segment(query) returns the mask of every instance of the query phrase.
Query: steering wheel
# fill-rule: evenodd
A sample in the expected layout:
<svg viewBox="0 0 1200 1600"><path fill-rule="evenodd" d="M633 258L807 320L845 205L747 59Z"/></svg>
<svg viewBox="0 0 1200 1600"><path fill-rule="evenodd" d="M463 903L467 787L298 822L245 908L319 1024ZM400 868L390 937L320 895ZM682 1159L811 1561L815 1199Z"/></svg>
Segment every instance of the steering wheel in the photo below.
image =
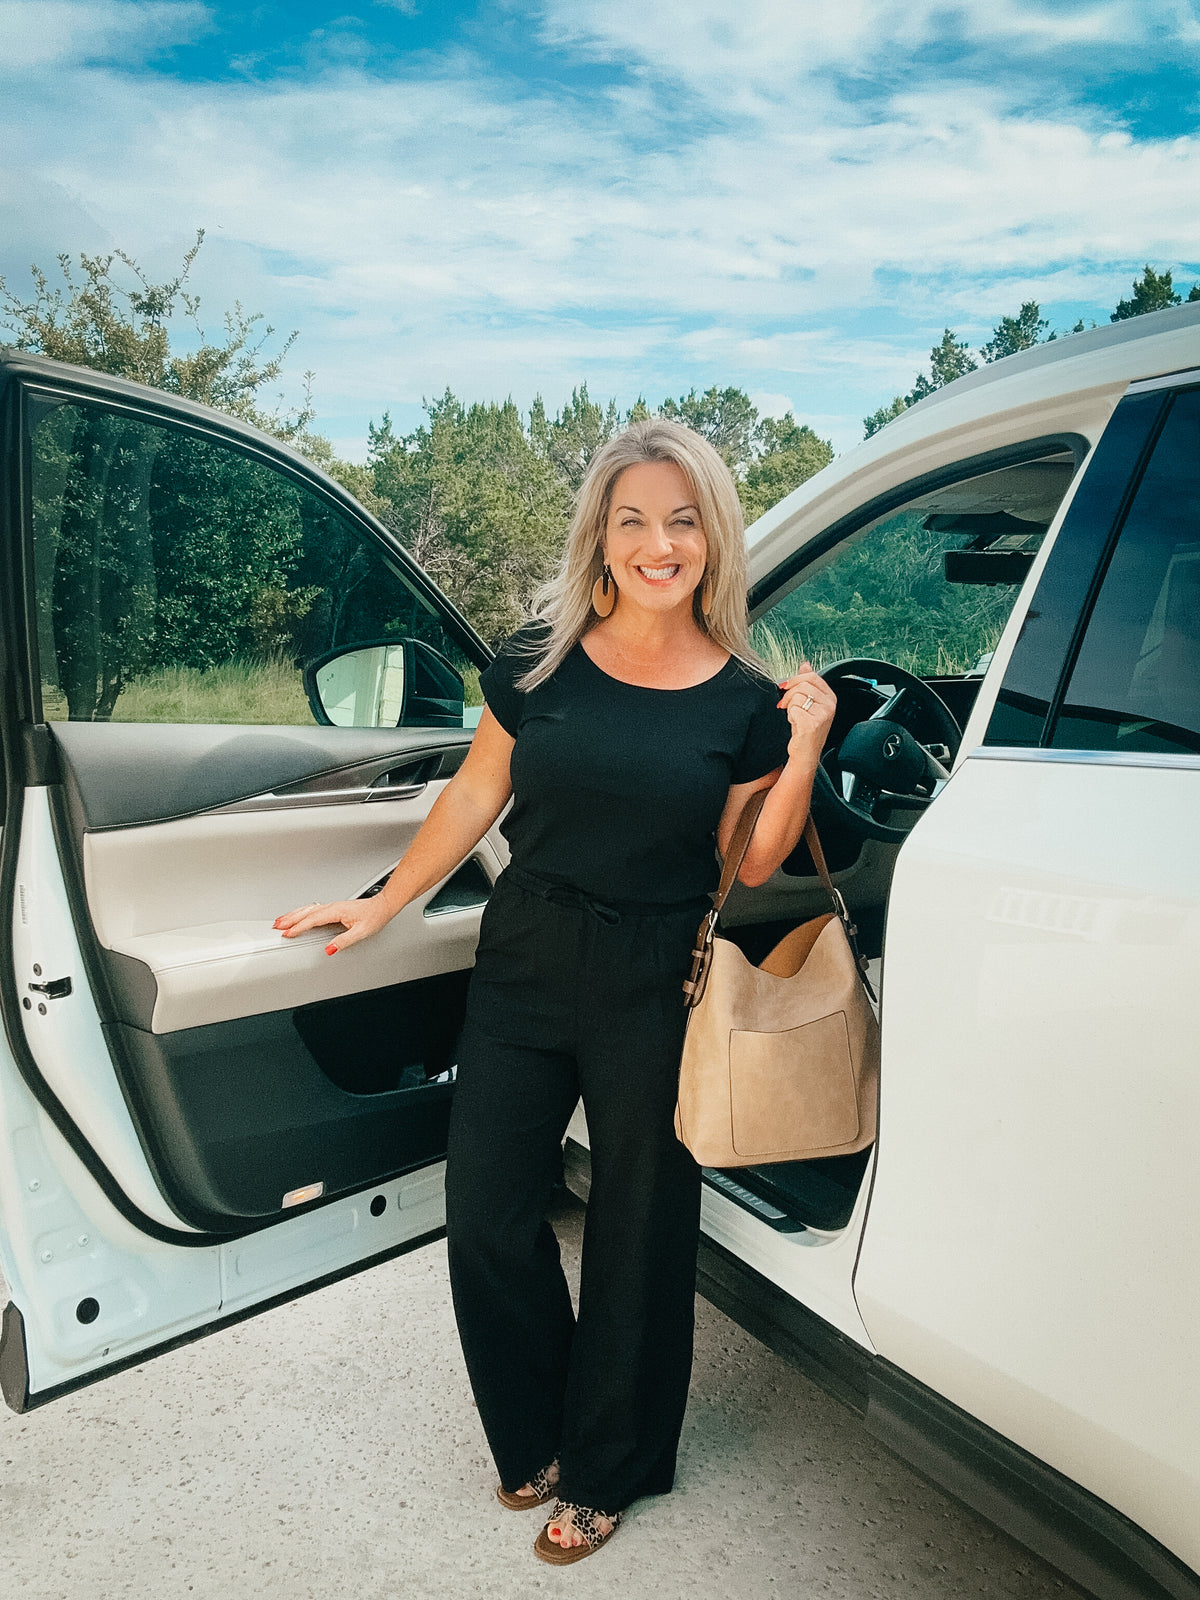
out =
<svg viewBox="0 0 1200 1600"><path fill-rule="evenodd" d="M857 836L901 844L914 823L900 827L888 820L893 809L918 811L926 807L945 781L963 735L955 717L936 691L915 675L880 659L854 658L831 665L820 674L839 697L839 709L816 779L826 809L832 808ZM877 702L866 717L844 719L843 702L861 706Z"/></svg>

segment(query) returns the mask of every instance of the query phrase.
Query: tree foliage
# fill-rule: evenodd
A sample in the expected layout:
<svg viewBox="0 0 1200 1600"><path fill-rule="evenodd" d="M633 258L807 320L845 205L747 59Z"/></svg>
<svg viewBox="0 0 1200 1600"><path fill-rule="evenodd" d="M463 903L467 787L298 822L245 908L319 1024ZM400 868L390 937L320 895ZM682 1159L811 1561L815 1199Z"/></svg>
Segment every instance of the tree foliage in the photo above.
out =
<svg viewBox="0 0 1200 1600"><path fill-rule="evenodd" d="M572 461L558 471L543 438L538 440L542 417L527 427L514 402L463 404L449 391L427 406L427 421L403 439L395 435L388 417L370 435L371 483L387 522L429 574L491 641L501 639L520 622L535 588L548 576L562 544L570 502Z"/></svg>
<svg viewBox="0 0 1200 1600"><path fill-rule="evenodd" d="M1116 322L1154 311L1164 309L1181 303L1182 297L1173 287L1173 275L1170 267L1159 274L1150 263L1146 263L1142 279L1135 279L1132 286L1133 293L1130 299L1121 299L1110 317L1111 322ZM1200 284L1193 284L1188 296L1189 302L1200 300Z"/></svg>
<svg viewBox="0 0 1200 1600"><path fill-rule="evenodd" d="M681 422L700 434L712 444L737 476L743 476L757 456L756 431L759 413L743 390L732 387L718 389L715 385L701 395L693 389L677 401L667 398L658 409L658 415Z"/></svg>
<svg viewBox="0 0 1200 1600"><path fill-rule="evenodd" d="M272 356L265 352L276 331L258 314L247 314L238 301L224 316L222 337L212 340L199 323L200 298L187 289L189 274L205 237L201 228L173 279L152 283L137 262L122 251L79 258L79 277L66 253L57 258L63 282L55 284L39 266L31 267L34 297L25 302L0 277L0 324L10 329L16 347L153 386L226 411L289 438L303 431L312 414L309 408L288 418L262 408L259 393L280 376L284 360L298 336L294 330ZM187 354L172 350L169 323L179 310L192 326L200 342ZM115 262L123 264L133 286L116 281Z"/></svg>
<svg viewBox="0 0 1200 1600"><path fill-rule="evenodd" d="M694 427L717 448L732 470L749 523L832 460L832 446L791 414L763 418L743 388L715 385L651 404L642 396L625 413L579 384L553 416L539 396L526 415L511 401L466 403L449 391L425 405L425 419L408 434L398 434L387 412L370 428L366 463L343 461L314 427L311 400L287 415L265 404L264 392L277 381L297 334L272 344L275 330L237 303L221 320L221 334L207 335L188 279L205 235L200 230L174 275L156 282L125 252L58 260L60 280L34 267L32 298L22 299L0 278L0 318L19 347L158 387L242 417L287 439L340 481L387 524L490 642L509 634L559 557L575 494L596 451L631 420L658 414ZM331 637L362 600L367 577L333 535L308 526L295 504L248 477L240 488L226 472L221 498L214 499L198 454L173 463L167 446L140 455L128 430L110 439L99 416L60 440L53 426L43 436L43 482L54 482L54 451L73 451L76 499L55 509L65 575L73 570L71 550L102 575L90 631L70 633L83 602L63 589L44 595L47 617L61 627L64 691L84 715L106 715L126 684L106 679L101 657L121 658L125 675L171 662L207 668L237 652L302 652ZM1056 337L1036 300L1000 320L977 352L948 325L910 389L863 419L868 438L918 401L977 368ZM829 612L805 617L805 630L835 629L842 608L922 606L899 576L919 568L916 556L896 568L895 594L867 595L868 577L855 574L853 592L808 596ZM1148 265L1112 321L1181 302L1170 273ZM154 549L158 529L180 519L207 531L168 550ZM151 505L154 528L121 524L122 505L135 520ZM181 320L193 329L186 349L172 342ZM118 528L123 556L103 543Z"/></svg>
<svg viewBox="0 0 1200 1600"><path fill-rule="evenodd" d="M581 383L552 418L539 396L525 417L511 400L467 404L449 392L426 404L425 421L408 435L398 435L387 412L369 431L367 463L345 462L314 429L311 401L286 416L263 405L263 390L278 379L296 333L268 354L274 330L235 303L218 338L206 336L188 276L205 237L200 230L173 277L157 283L125 252L60 260L61 283L34 267L32 299L23 300L0 279L0 316L18 347L164 389L232 413L288 440L341 482L390 527L483 634L495 643L514 628L560 555L574 495L595 452L630 420L656 414L686 422L710 440L735 472L748 520L755 518L832 458L832 447L791 415L763 419L743 389L715 386L649 406L643 397L622 415L615 402L597 403ZM105 639L130 671L153 666L164 653L188 666L207 667L233 650L294 648L316 622L304 619L326 580L352 587L352 574L300 572L313 564L309 539L302 560L294 508L281 503L252 509L249 485L245 507L214 503L211 533L164 554L163 591L153 598L133 572L113 569L105 580L107 616L77 649L64 636L66 655L80 658L79 714L105 715L124 685L103 683L92 670ZM70 445L95 465L93 499L110 495L105 514L126 555L140 544L114 510L110 498L123 473L145 471L192 508L205 486L164 460L135 462L129 439L87 441L80 432ZM79 542L79 561L100 555L87 539L109 538L95 505L66 513L61 537ZM171 343L181 317L195 333L187 351ZM210 602L218 593L228 597L223 613ZM145 634L136 650L130 629Z"/></svg>
<svg viewBox="0 0 1200 1600"><path fill-rule="evenodd" d="M538 398L526 421L512 401L465 405L449 392L426 406L426 422L406 436L397 435L388 415L369 431L369 486L374 505L413 555L491 643L504 638L526 614L535 588L551 574L562 548L574 498L593 455L624 423L654 414L643 399L622 416L613 403L598 405L582 384L553 418ZM792 416L763 419L742 389L713 390L664 401L656 413L697 426L720 449L733 468L747 519L755 518L832 459L832 446Z"/></svg>
<svg viewBox="0 0 1200 1600"><path fill-rule="evenodd" d="M1049 320L1041 317L1039 304L1036 300L1023 303L1016 317L1003 317L993 331L993 338L980 347L980 355L986 364L1030 348L1040 342L1050 327Z"/></svg>
<svg viewBox="0 0 1200 1600"><path fill-rule="evenodd" d="M774 506L795 488L833 461L832 443L821 438L806 424L798 424L790 412L782 418L763 418L756 426L754 438L754 454L739 484L739 491L747 523L752 522Z"/></svg>
<svg viewBox="0 0 1200 1600"><path fill-rule="evenodd" d="M864 418L864 438L870 438L913 404L977 367L967 344L947 327L939 344L930 351L930 374L919 373L912 389ZM1024 302L1015 316L1004 316L993 330L992 338L981 345L977 354L984 363L990 363L1060 337L1042 316L1039 302ZM1120 300L1109 321L1114 322L1181 303L1181 295L1174 289L1172 272L1169 268L1160 273L1147 263L1142 278L1134 280L1132 298ZM1200 283L1196 283L1186 297L1189 302L1200 301ZM1086 330L1081 318L1067 332L1076 334Z"/></svg>

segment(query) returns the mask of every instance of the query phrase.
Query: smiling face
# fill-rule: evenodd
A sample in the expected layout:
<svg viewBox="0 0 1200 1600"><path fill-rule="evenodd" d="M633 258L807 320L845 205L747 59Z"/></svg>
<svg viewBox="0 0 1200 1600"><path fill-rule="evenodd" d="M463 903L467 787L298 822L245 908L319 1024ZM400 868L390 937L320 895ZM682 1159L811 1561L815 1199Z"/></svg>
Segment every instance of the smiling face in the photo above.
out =
<svg viewBox="0 0 1200 1600"><path fill-rule="evenodd" d="M703 579L707 557L707 541L694 491L685 473L674 462L641 462L625 469L614 483L605 529L604 558L610 567L622 600L659 612L690 603L693 592Z"/></svg>

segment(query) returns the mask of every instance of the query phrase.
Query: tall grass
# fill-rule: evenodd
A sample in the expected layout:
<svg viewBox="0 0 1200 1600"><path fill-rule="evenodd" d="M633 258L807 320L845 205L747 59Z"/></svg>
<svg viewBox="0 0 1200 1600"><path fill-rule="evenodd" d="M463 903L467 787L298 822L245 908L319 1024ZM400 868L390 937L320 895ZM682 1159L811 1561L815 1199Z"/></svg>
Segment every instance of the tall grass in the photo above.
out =
<svg viewBox="0 0 1200 1600"><path fill-rule="evenodd" d="M253 660L233 660L211 668L163 667L132 680L119 695L111 720L121 722L313 725L313 719L297 668L283 657ZM48 720L66 720L68 712L65 698L55 686L43 684L43 712Z"/></svg>
<svg viewBox="0 0 1200 1600"><path fill-rule="evenodd" d="M985 652L994 650L1003 626L999 622L966 639L906 640L901 632L875 645L826 630L818 645L807 650L799 632L780 619L761 618L751 626L751 642L779 681L795 673L801 661L807 659L818 672L833 663L860 655L870 655L922 677L958 676L971 671Z"/></svg>
<svg viewBox="0 0 1200 1600"><path fill-rule="evenodd" d="M464 681L465 705L469 707L484 705L484 698L479 683L480 669L471 665L464 665L460 670Z"/></svg>
<svg viewBox="0 0 1200 1600"><path fill-rule="evenodd" d="M164 667L134 679L120 693L111 720L121 722L271 725L313 725L314 720L303 687L300 670L285 656L232 660L211 668ZM51 721L68 719L67 701L55 685L43 684L44 717ZM466 705L482 705L478 668L464 670Z"/></svg>

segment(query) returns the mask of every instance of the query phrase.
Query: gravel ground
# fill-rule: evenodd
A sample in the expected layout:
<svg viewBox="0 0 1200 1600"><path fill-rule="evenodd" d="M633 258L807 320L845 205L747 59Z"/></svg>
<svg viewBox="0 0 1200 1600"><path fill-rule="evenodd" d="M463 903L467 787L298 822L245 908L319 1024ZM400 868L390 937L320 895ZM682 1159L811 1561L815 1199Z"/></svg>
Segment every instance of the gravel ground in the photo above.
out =
<svg viewBox="0 0 1200 1600"><path fill-rule="evenodd" d="M506 1512L493 1498L494 1477L466 1383L450 1308L444 1246L434 1245L137 1368L23 1418L4 1412L0 1434L0 1593L28 1600L393 1600L448 1596L516 1600L543 1593L645 1600L752 1600L776 1596L871 1600L1075 1600L1079 1592L995 1530L918 1479L870 1438L847 1411L705 1302L699 1300L697 1357L675 1493L637 1505L609 1547L566 1571L547 1568L530 1551L540 1514ZM569 1263L577 1258L582 1211L572 1201L556 1217Z"/></svg>

